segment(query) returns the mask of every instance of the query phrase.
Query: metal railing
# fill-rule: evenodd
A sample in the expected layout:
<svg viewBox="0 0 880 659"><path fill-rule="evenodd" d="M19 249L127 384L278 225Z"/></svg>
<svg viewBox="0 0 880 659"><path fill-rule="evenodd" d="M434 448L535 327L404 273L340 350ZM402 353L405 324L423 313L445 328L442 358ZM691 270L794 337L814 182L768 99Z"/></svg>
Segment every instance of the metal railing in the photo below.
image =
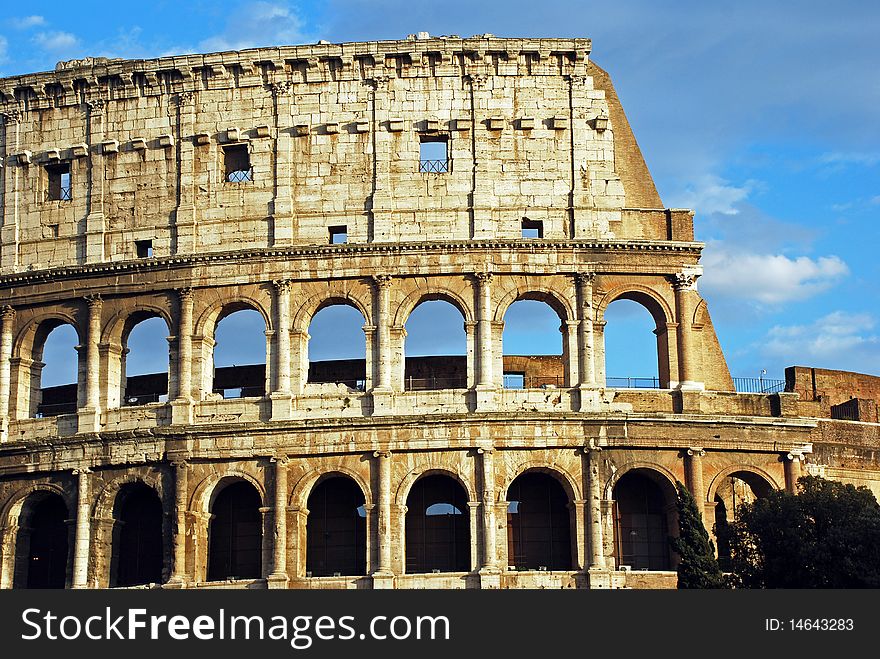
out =
<svg viewBox="0 0 880 659"><path fill-rule="evenodd" d="M740 393L775 393L784 391L785 387L785 380L761 378L750 378L734 377L733 379L735 390Z"/></svg>
<svg viewBox="0 0 880 659"><path fill-rule="evenodd" d="M606 377L606 387L611 388L627 388L650 389L660 389L660 379L656 377Z"/></svg>
<svg viewBox="0 0 880 659"><path fill-rule="evenodd" d="M123 402L124 406L135 406L159 402L167 402L167 394L163 392L161 393L156 392L151 393L126 396Z"/></svg>
<svg viewBox="0 0 880 659"><path fill-rule="evenodd" d="M419 169L420 173L449 173L449 159L439 160L422 159L420 160Z"/></svg>
<svg viewBox="0 0 880 659"><path fill-rule="evenodd" d="M560 388L564 386L564 377L560 376L526 376L519 374L505 374L503 377L503 387L506 389L529 389Z"/></svg>
<svg viewBox="0 0 880 659"><path fill-rule="evenodd" d="M34 418L44 418L58 416L66 414L72 414L77 412L77 401L71 401L73 402L50 404L39 404Z"/></svg>
<svg viewBox="0 0 880 659"><path fill-rule="evenodd" d="M248 398L261 397L265 396L265 391L263 387L256 386L258 387L239 387L217 388L213 389L213 393L222 395L224 399Z"/></svg>
<svg viewBox="0 0 880 659"><path fill-rule="evenodd" d="M453 377L439 378L435 377L421 378L406 377L404 380L404 390L409 391L440 390L443 389L467 389L467 382L465 377Z"/></svg>
<svg viewBox="0 0 880 659"><path fill-rule="evenodd" d="M362 392L366 390L366 380L362 379L336 380L315 380L309 379L307 384L326 384L343 385L352 390Z"/></svg>

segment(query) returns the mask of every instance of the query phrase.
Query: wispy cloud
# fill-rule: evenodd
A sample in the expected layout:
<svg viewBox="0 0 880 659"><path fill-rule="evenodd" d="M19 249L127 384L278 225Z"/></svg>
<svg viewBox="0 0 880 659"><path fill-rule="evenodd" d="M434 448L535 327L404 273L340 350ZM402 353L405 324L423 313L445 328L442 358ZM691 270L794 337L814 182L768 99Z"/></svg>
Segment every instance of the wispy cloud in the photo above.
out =
<svg viewBox="0 0 880 659"><path fill-rule="evenodd" d="M74 35L68 32L60 31L45 31L35 35L32 41L38 46L43 49L55 53L63 52L79 46L79 39Z"/></svg>
<svg viewBox="0 0 880 659"><path fill-rule="evenodd" d="M796 325L778 325L771 328L762 340L754 345L753 349L766 357L790 364L803 363L818 367L829 367L856 370L860 372L877 372L880 367L880 339L875 332L877 323L875 317L867 313L852 313L841 311L834 311L808 324Z"/></svg>
<svg viewBox="0 0 880 659"><path fill-rule="evenodd" d="M740 202L744 201L756 186L756 181L747 181L742 185L734 185L720 177L712 174L703 174L679 193L673 193L669 198L670 206L675 207L691 208L702 214L708 214L719 213L725 215L735 215L740 212L737 206Z"/></svg>
<svg viewBox="0 0 880 659"><path fill-rule="evenodd" d="M30 16L10 18L8 22L14 29L21 30L25 30L34 27L42 26L46 25L46 21L44 17L40 15L30 15Z"/></svg>
<svg viewBox="0 0 880 659"><path fill-rule="evenodd" d="M823 154L819 158L819 162L828 165L852 165L873 166L880 163L880 153L874 152L828 152Z"/></svg>
<svg viewBox="0 0 880 659"><path fill-rule="evenodd" d="M720 246L714 249L707 249L702 260L706 273L701 279L701 286L715 296L731 299L747 300L762 305L777 305L789 302L807 299L825 291L843 279L849 272L848 265L837 256L823 256L816 259L805 256L790 257L783 254L759 253L727 249Z"/></svg>
<svg viewBox="0 0 880 659"><path fill-rule="evenodd" d="M199 51L210 51L238 50L259 46L302 43L309 40L304 33L304 22L292 7L286 3L275 3L260 1L245 4L230 13L226 26L221 33L202 40L199 44Z"/></svg>

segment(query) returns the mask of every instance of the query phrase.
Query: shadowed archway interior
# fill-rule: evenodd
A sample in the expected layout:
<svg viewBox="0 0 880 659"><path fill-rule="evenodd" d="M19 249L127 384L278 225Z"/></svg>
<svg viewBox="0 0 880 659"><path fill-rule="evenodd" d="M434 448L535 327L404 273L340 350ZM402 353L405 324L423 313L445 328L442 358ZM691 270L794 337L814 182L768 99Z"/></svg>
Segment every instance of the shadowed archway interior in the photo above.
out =
<svg viewBox="0 0 880 659"><path fill-rule="evenodd" d="M567 570L572 568L572 552L570 526L569 501L565 491L558 481L550 475L538 472L528 472L516 478L508 490L508 562L518 570Z"/></svg>
<svg viewBox="0 0 880 659"><path fill-rule="evenodd" d="M114 511L113 548L111 564L111 586L131 586L162 582L163 548L163 512L161 500L154 489L142 483L132 483L123 487L118 494Z"/></svg>
<svg viewBox="0 0 880 659"><path fill-rule="evenodd" d="M406 529L406 573L462 572L469 570L470 552L469 518L466 492L454 478L442 475L430 475L419 479L413 486L407 498Z"/></svg>
<svg viewBox="0 0 880 659"><path fill-rule="evenodd" d="M260 495L252 485L244 481L238 481L228 485L217 495L211 508L212 516L209 529L209 552L207 577L209 581L225 580L231 577L242 579L260 578L262 566L262 522L260 509L261 503Z"/></svg>
<svg viewBox="0 0 880 659"><path fill-rule="evenodd" d="M309 496L307 504L308 509L306 567L308 573L315 577L330 576L353 576L366 574L366 523L365 500L360 488L352 479L342 476L336 476L325 479L316 485Z"/></svg>
<svg viewBox="0 0 880 659"><path fill-rule="evenodd" d="M58 494L33 495L33 503L27 502L17 542L17 556L26 560L25 565L18 565L21 585L29 589L60 589L65 587L69 554L68 523L68 509L62 498Z"/></svg>

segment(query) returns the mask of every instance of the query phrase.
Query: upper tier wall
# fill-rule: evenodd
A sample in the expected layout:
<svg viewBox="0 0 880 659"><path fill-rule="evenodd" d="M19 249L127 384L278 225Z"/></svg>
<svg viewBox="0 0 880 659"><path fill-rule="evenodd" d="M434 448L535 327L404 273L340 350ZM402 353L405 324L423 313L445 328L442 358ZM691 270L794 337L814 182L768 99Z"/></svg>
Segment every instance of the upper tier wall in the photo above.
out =
<svg viewBox="0 0 880 659"><path fill-rule="evenodd" d="M350 242L520 238L523 218L541 222L544 238L692 240L691 214L664 212L606 73L588 63L589 39L435 39L273 48L142 61L86 60L60 65L57 71L0 80L4 125L0 135L2 215L2 273L138 258L137 241L150 241L154 256L329 242L329 227L344 226ZM449 172L420 173L420 141L447 140ZM224 151L231 146L245 147L253 170L253 181L227 182ZM70 166L70 200L53 200L49 171L57 164Z"/></svg>

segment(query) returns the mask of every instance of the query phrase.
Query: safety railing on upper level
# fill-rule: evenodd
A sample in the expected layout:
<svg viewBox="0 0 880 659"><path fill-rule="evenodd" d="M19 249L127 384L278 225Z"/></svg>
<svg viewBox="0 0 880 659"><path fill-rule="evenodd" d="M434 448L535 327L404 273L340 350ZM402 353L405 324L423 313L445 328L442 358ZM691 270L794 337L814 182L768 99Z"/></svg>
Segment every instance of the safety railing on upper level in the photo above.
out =
<svg viewBox="0 0 880 659"><path fill-rule="evenodd" d="M627 388L650 389L660 389L660 380L656 377L606 377L606 387L611 388Z"/></svg>
<svg viewBox="0 0 880 659"><path fill-rule="evenodd" d="M564 386L564 378L560 376L525 376L524 374L510 373L503 374L503 387L506 389L531 389L548 388L552 387L556 388L560 388Z"/></svg>
<svg viewBox="0 0 880 659"><path fill-rule="evenodd" d="M467 389L467 382L465 377L453 377L437 378L438 377L416 378L408 376L404 378L404 387L406 391L442 390L443 389Z"/></svg>
<svg viewBox="0 0 880 659"><path fill-rule="evenodd" d="M761 378L748 378L736 377L733 378L735 390L740 393L775 393L785 391L785 380Z"/></svg>

